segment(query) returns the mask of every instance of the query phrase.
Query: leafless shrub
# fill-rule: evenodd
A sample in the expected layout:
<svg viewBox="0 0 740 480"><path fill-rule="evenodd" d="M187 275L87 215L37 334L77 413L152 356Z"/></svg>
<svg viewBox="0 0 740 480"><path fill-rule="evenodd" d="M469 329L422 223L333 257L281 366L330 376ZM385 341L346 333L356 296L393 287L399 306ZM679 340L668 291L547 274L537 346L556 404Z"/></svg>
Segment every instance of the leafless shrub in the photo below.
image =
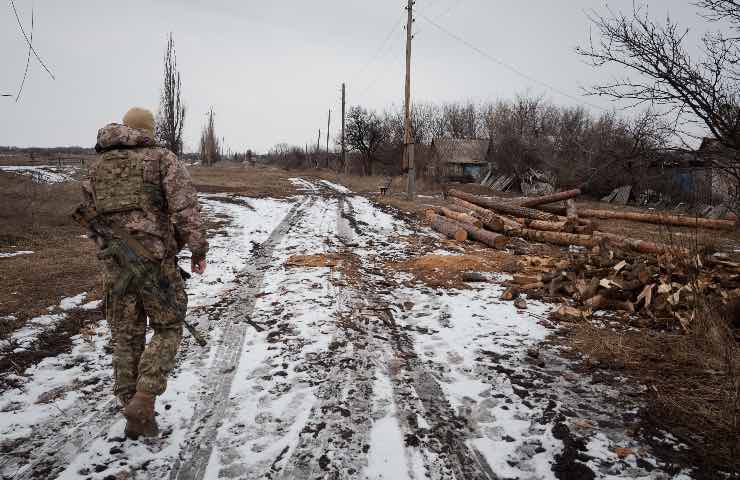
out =
<svg viewBox="0 0 740 480"><path fill-rule="evenodd" d="M732 0L701 0L696 3L709 20L718 22L719 31L705 33L700 40L700 53L697 57L689 54L689 32L669 17L664 21L652 20L645 5L634 3L632 12L626 14L610 11L606 14L591 13L590 20L600 33L600 39L576 50L596 67L613 66L623 67L631 75L591 88L590 93L637 105L655 107L672 116L671 124L674 136L678 140L694 137L697 129L709 132L714 139L726 149L725 154L706 158L715 168L731 179L735 185L740 185L740 99L738 92L740 85L740 35L740 3Z"/></svg>
<svg viewBox="0 0 740 480"><path fill-rule="evenodd" d="M221 144L215 132L215 114L212 107L208 113L208 118L201 134L200 145L200 154L201 164L205 166L212 166L216 163L221 160L222 154L222 149Z"/></svg>
<svg viewBox="0 0 740 480"><path fill-rule="evenodd" d="M177 68L177 59L172 32L168 37L167 45L164 56L164 76L163 85L160 97L160 105L156 120L156 130L157 136L166 146L170 150L178 156L182 153L182 134L184 126L185 106L181 99L181 80L180 73Z"/></svg>

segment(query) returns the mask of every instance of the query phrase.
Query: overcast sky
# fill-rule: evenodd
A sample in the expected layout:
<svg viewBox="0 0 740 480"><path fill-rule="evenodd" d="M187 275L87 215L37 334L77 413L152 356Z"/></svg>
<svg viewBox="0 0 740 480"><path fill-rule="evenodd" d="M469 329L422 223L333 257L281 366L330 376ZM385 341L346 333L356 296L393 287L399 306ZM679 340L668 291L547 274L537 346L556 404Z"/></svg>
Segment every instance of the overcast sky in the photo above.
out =
<svg viewBox="0 0 740 480"><path fill-rule="evenodd" d="M260 0L131 0L114 2L102 0L14 0L26 30L30 31L31 4L35 12L34 46L56 76L53 81L32 57L29 77L19 103L12 98L0 98L0 145L33 146L93 145L98 127L119 120L130 105L156 109L162 78L162 57L168 31L174 34L187 108L185 141L188 151L196 146L206 110L214 106L217 131L234 150L252 148L262 153L278 142L301 144L315 141L318 128L325 132L327 109L332 108L332 136L339 130L340 83L347 82L348 102L380 109L403 103L404 0ZM580 87L597 83L616 72L596 71L574 53L575 46L587 43L590 27L585 14L590 10L630 10L633 0L594 1L590 0L418 0L413 49L412 97L416 101L489 100L512 97L521 93L544 94L555 103L573 105L579 98L597 107L612 108L609 101L582 97ZM0 14L0 93L16 94L24 72L27 49L9 4ZM655 17L670 16L697 34L709 28L689 2L679 0L651 0L649 9ZM557 90L550 90L499 65L427 22L425 16L484 52Z"/></svg>

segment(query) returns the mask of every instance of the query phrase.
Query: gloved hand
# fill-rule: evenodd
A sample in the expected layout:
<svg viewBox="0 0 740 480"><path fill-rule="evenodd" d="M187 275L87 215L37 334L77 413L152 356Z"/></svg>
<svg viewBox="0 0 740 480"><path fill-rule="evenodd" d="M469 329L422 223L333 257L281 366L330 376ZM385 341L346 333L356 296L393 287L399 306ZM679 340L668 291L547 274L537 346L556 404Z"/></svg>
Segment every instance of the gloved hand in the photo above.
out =
<svg viewBox="0 0 740 480"><path fill-rule="evenodd" d="M199 275L204 273L206 268L206 261L205 257L200 258L193 256L191 259L191 272Z"/></svg>

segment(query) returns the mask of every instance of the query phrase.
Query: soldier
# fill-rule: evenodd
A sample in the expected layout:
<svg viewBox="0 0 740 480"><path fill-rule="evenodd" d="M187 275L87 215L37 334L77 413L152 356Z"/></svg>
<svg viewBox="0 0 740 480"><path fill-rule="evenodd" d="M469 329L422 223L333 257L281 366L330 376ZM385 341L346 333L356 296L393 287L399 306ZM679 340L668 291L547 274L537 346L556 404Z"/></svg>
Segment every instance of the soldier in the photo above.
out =
<svg viewBox="0 0 740 480"><path fill-rule="evenodd" d="M158 428L155 418L155 399L165 391L168 373L174 368L175 358L181 339L187 304L187 297L175 255L187 244L192 254L191 270L198 274L204 273L206 253L208 248L195 189L187 170L172 152L158 146L154 138L154 117L147 109L133 108L123 117L123 124L109 124L98 131L96 150L99 158L89 167L89 183L83 183L85 206L95 209L96 214L110 225L115 236L143 258L146 271L157 279L145 288L137 280L136 272L127 271L110 251L115 242L93 235L100 248L106 271L106 315L112 332L114 383L114 392L127 420L126 434L131 437L158 435ZM154 333L148 345L145 339L147 319Z"/></svg>

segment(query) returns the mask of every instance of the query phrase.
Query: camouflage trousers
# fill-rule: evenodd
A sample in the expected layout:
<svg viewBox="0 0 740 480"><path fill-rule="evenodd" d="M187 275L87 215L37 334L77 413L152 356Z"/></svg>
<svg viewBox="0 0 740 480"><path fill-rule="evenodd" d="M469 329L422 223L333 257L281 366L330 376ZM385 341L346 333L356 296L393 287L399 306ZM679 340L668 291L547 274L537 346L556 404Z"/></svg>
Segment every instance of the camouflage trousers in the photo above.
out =
<svg viewBox="0 0 740 480"><path fill-rule="evenodd" d="M168 375L174 367L175 359L182 337L183 323L187 307L187 297L182 279L175 258L167 258L159 266L159 295L139 289L133 281L123 293L113 294L113 287L121 278L124 273L114 261L106 261L106 302L107 316L112 334L113 365L114 373L114 394L121 399L126 399L138 391L154 395L161 395L166 389ZM146 341L147 320L154 333L147 345Z"/></svg>

